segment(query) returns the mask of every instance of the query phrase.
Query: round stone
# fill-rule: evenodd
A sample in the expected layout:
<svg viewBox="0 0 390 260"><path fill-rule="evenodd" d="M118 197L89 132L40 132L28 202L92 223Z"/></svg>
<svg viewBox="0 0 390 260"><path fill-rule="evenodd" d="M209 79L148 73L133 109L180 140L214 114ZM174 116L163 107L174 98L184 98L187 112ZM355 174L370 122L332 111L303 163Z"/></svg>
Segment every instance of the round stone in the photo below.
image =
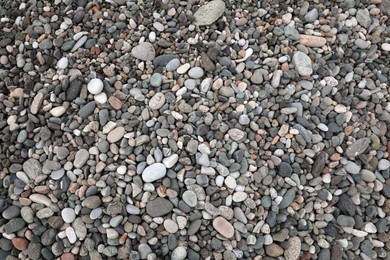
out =
<svg viewBox="0 0 390 260"><path fill-rule="evenodd" d="M197 197L195 193L192 191L188 190L184 192L182 196L183 200L187 205L191 207L195 207L197 203Z"/></svg>
<svg viewBox="0 0 390 260"><path fill-rule="evenodd" d="M201 78L204 74L204 70L200 67L195 67L191 69L190 69L188 73L188 74L191 78L196 79Z"/></svg>
<svg viewBox="0 0 390 260"><path fill-rule="evenodd" d="M63 219L65 223L71 223L75 220L76 216L74 209L70 208L64 208L61 213L62 219Z"/></svg>
<svg viewBox="0 0 390 260"><path fill-rule="evenodd" d="M213 227L223 236L227 238L232 238L234 235L234 228L232 225L232 224L222 217L218 217L214 219L213 223Z"/></svg>
<svg viewBox="0 0 390 260"><path fill-rule="evenodd" d="M90 93L94 95L100 94L102 91L104 86L103 81L97 78L96 78L94 79L93 79L88 83L87 88Z"/></svg>
<svg viewBox="0 0 390 260"><path fill-rule="evenodd" d="M164 222L164 227L166 231L172 234L176 233L178 230L178 225L174 221L170 219L166 219Z"/></svg>

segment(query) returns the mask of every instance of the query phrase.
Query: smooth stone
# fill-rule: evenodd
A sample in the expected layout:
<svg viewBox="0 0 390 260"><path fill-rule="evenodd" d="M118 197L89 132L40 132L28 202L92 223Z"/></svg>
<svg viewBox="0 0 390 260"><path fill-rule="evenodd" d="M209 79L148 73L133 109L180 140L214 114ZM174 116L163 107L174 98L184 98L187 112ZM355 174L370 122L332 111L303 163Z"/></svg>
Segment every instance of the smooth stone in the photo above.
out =
<svg viewBox="0 0 390 260"><path fill-rule="evenodd" d="M151 76L150 81L151 86L156 87L160 87L162 83L163 79L161 74L159 73L155 73Z"/></svg>
<svg viewBox="0 0 390 260"><path fill-rule="evenodd" d="M4 219L11 219L17 217L20 213L21 210L20 207L13 205L10 206L2 212L2 215Z"/></svg>
<svg viewBox="0 0 390 260"><path fill-rule="evenodd" d="M356 19L359 24L365 28L369 28L370 24L371 24L371 20L369 11L365 8L366 9L359 9L356 14Z"/></svg>
<svg viewBox="0 0 390 260"><path fill-rule="evenodd" d="M126 132L125 128L121 126L119 127L114 128L116 129L111 130L107 136L107 141L111 143L114 143L122 139Z"/></svg>
<svg viewBox="0 0 390 260"><path fill-rule="evenodd" d="M71 223L75 220L76 216L74 209L70 208L64 208L61 213L62 219L63 219L65 223Z"/></svg>
<svg viewBox="0 0 390 260"><path fill-rule="evenodd" d="M276 244L272 244L270 245L266 245L265 247L265 251L268 256L275 257L275 258L280 256L283 255L284 251L283 248Z"/></svg>
<svg viewBox="0 0 390 260"><path fill-rule="evenodd" d="M189 206L191 207L195 207L197 203L197 197L195 193L192 191L188 190L184 192L182 196L183 201Z"/></svg>
<svg viewBox="0 0 390 260"><path fill-rule="evenodd" d="M178 230L178 225L174 221L170 219L166 219L163 224L165 229L168 233L173 234L177 232Z"/></svg>
<svg viewBox="0 0 390 260"><path fill-rule="evenodd" d="M155 50L152 44L148 42L143 42L132 49L132 56L140 60L147 61L151 61L155 58L156 52L155 54Z"/></svg>
<svg viewBox="0 0 390 260"><path fill-rule="evenodd" d="M91 115L95 109L96 107L96 103L92 101L90 102L89 102L85 105L79 110L79 116L83 118L83 119L87 119L89 115Z"/></svg>
<svg viewBox="0 0 390 260"><path fill-rule="evenodd" d="M34 98L32 104L31 102L30 111L33 115L37 114L43 102L43 98L44 96L42 92L38 92Z"/></svg>
<svg viewBox="0 0 390 260"><path fill-rule="evenodd" d="M87 88L90 93L94 95L96 95L102 92L104 86L103 81L97 78L94 78L88 83Z"/></svg>
<svg viewBox="0 0 390 260"><path fill-rule="evenodd" d="M378 163L378 170L382 170L380 171L386 170L390 168L390 161L386 159L381 159Z"/></svg>
<svg viewBox="0 0 390 260"><path fill-rule="evenodd" d="M79 95L81 90L82 84L83 84L81 80L76 79L72 81L71 81L69 86L67 90L66 91L66 100L70 102L74 101Z"/></svg>
<svg viewBox="0 0 390 260"><path fill-rule="evenodd" d="M304 77L310 76L313 72L311 59L304 53L300 51L297 51L293 56L292 61L297 71L301 76L306 76Z"/></svg>
<svg viewBox="0 0 390 260"><path fill-rule="evenodd" d="M179 158L180 157L176 154L174 154L170 156L163 159L162 162L165 166L165 167L169 169L170 168L171 168L178 162Z"/></svg>
<svg viewBox="0 0 390 260"><path fill-rule="evenodd" d="M102 202L101 198L98 196L92 196L85 198L82 202L82 206L83 206L90 209L94 209L100 206Z"/></svg>
<svg viewBox="0 0 390 260"><path fill-rule="evenodd" d="M361 168L361 166L360 166L355 163L351 161L347 161L347 163L344 167L347 172L351 174L358 174L360 172Z"/></svg>
<svg viewBox="0 0 390 260"><path fill-rule="evenodd" d="M231 223L226 220L225 218L221 217L216 217L213 222L213 226L218 233L227 238L232 238L234 235L234 228Z"/></svg>
<svg viewBox="0 0 390 260"><path fill-rule="evenodd" d="M369 146L371 142L371 139L369 138L362 138L355 141L355 142L346 149L345 154L348 158L353 159L358 156L364 153L364 152Z"/></svg>
<svg viewBox="0 0 390 260"><path fill-rule="evenodd" d="M224 13L226 6L224 1L218 0L213 0L215 1L211 1L206 4L201 6L194 14L195 22L196 25L201 26L206 25L210 25L217 21L220 16Z"/></svg>
<svg viewBox="0 0 390 260"><path fill-rule="evenodd" d="M79 169L84 166L84 165L87 161L89 158L89 153L86 149L82 149L77 152L76 153L75 158L73 163L74 167Z"/></svg>
<svg viewBox="0 0 390 260"><path fill-rule="evenodd" d="M152 217L160 217L166 215L171 212L173 208L173 204L168 200L163 198L157 197L157 198L153 200L148 202L146 205L146 213Z"/></svg>
<svg viewBox="0 0 390 260"><path fill-rule="evenodd" d="M147 167L146 167L142 173L142 177L143 181L148 182L153 182L162 178L165 177L167 170L166 166L162 163L155 163L151 165Z"/></svg>
<svg viewBox="0 0 390 260"><path fill-rule="evenodd" d="M59 61L58 59L57 66L59 69L64 69L68 67L68 59L65 57L61 58Z"/></svg>
<svg viewBox="0 0 390 260"><path fill-rule="evenodd" d="M311 23L315 22L318 18L319 14L317 9L313 8L315 9L313 9L306 13L306 15L304 17L305 21L309 23Z"/></svg>
<svg viewBox="0 0 390 260"><path fill-rule="evenodd" d="M318 48L323 46L326 45L326 38L317 36L305 35L300 35L300 43L306 46L311 47Z"/></svg>
<svg viewBox="0 0 390 260"><path fill-rule="evenodd" d="M294 189L289 189L284 195L282 200L279 205L279 208L282 209L286 208L291 205L295 198L296 192Z"/></svg>
<svg viewBox="0 0 390 260"><path fill-rule="evenodd" d="M283 162L277 167L279 168L278 173L280 176L285 177L290 177L291 175L293 170L291 166L289 166L291 165L285 162Z"/></svg>
<svg viewBox="0 0 390 260"><path fill-rule="evenodd" d="M187 249L184 247L180 246L176 248L172 251L171 258L171 260L184 260L186 258L187 254Z"/></svg>
<svg viewBox="0 0 390 260"><path fill-rule="evenodd" d="M204 74L204 70L200 67L193 67L195 68L191 68L188 72L188 74L191 78L196 79L201 78Z"/></svg>
<svg viewBox="0 0 390 260"><path fill-rule="evenodd" d="M180 65L180 60L176 58L171 60L166 64L166 67L167 71L175 71Z"/></svg>
<svg viewBox="0 0 390 260"><path fill-rule="evenodd" d="M66 112L66 108L62 106L57 107L53 108L49 111L52 116L55 117L60 117Z"/></svg>

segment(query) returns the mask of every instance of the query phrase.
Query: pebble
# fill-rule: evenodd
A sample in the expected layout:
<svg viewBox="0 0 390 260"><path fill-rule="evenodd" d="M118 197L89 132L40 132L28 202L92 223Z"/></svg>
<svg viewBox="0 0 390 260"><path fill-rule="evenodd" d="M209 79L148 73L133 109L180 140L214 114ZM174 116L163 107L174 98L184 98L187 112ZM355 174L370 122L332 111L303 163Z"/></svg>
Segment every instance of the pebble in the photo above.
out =
<svg viewBox="0 0 390 260"><path fill-rule="evenodd" d="M93 79L88 83L87 88L90 93L94 95L97 95L101 93L103 89L104 86L102 80L96 78L94 79Z"/></svg>
<svg viewBox="0 0 390 260"><path fill-rule="evenodd" d="M146 206L146 213L152 217L158 217L166 215L172 211L173 207L172 203L169 200L161 198L156 198L156 199L149 201Z"/></svg>
<svg viewBox="0 0 390 260"><path fill-rule="evenodd" d="M194 13L195 23L197 26L209 25L213 24L225 11L226 6L224 1L219 0L214 0L202 6Z"/></svg>
<svg viewBox="0 0 390 260"><path fill-rule="evenodd" d="M110 131L108 135L107 136L107 141L111 143L114 143L122 139L125 134L126 131L124 127L120 126L121 127L117 127Z"/></svg>
<svg viewBox="0 0 390 260"><path fill-rule="evenodd" d="M190 190L188 190L184 192L182 196L183 200L187 205L191 207L195 207L197 203L197 198L196 194L192 191Z"/></svg>
<svg viewBox="0 0 390 260"><path fill-rule="evenodd" d="M86 149L82 149L78 151L77 150L73 164L75 168L79 168L83 167L89 158L89 153Z"/></svg>
<svg viewBox="0 0 390 260"><path fill-rule="evenodd" d="M63 219L65 223L71 223L75 220L76 216L74 209L70 208L64 208L61 213L62 219Z"/></svg>
<svg viewBox="0 0 390 260"><path fill-rule="evenodd" d="M157 110L161 108L165 103L166 101L164 93L158 92L150 99L149 103L149 107L153 110Z"/></svg>
<svg viewBox="0 0 390 260"><path fill-rule="evenodd" d="M284 256L286 260L295 260L299 259L300 254L302 245L301 241L299 237L291 237L288 241L288 245L286 249L284 251Z"/></svg>
<svg viewBox="0 0 390 260"><path fill-rule="evenodd" d="M310 76L313 72L311 59L304 53L300 51L296 51L293 56L292 61L295 67L295 68L300 75L305 77Z"/></svg>
<svg viewBox="0 0 390 260"><path fill-rule="evenodd" d="M59 69L64 69L68 67L68 59L65 57L61 58L59 61L58 59L57 66Z"/></svg>
<svg viewBox="0 0 390 260"><path fill-rule="evenodd" d="M162 163L155 163L151 165L147 167L146 167L142 173L142 177L143 181L148 182L153 182L162 178L165 177L167 170L166 166Z"/></svg>
<svg viewBox="0 0 390 260"><path fill-rule="evenodd" d="M317 36L305 35L300 35L299 37L300 43L306 46L310 47L314 47L318 48L323 46L326 45L326 38Z"/></svg>
<svg viewBox="0 0 390 260"><path fill-rule="evenodd" d="M151 61L155 58L156 54L154 47L151 43L147 42L144 42L134 47L131 52L132 56L137 59L144 61Z"/></svg>
<svg viewBox="0 0 390 260"><path fill-rule="evenodd" d="M215 229L217 231L223 236L227 238L232 238L234 235L234 228L232 225L232 224L222 217L216 217L213 221L213 226Z"/></svg>
<svg viewBox="0 0 390 260"><path fill-rule="evenodd" d="M193 67L195 68L191 68L188 72L188 74L191 78L195 79L198 79L202 77L204 74L204 70L202 68L198 67Z"/></svg>

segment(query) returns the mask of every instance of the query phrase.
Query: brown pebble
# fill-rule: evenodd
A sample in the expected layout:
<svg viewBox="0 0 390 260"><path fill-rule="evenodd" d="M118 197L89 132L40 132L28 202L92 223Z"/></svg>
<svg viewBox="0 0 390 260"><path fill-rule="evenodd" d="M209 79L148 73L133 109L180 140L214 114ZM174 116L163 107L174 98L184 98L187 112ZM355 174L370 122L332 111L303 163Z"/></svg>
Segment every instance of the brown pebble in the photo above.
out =
<svg viewBox="0 0 390 260"><path fill-rule="evenodd" d="M12 240L12 244L13 244L15 248L21 251L26 249L28 246L28 240L24 238L13 238Z"/></svg>
<svg viewBox="0 0 390 260"><path fill-rule="evenodd" d="M109 103L114 109L118 110L122 108L122 103L119 99L114 96L110 96L108 100Z"/></svg>

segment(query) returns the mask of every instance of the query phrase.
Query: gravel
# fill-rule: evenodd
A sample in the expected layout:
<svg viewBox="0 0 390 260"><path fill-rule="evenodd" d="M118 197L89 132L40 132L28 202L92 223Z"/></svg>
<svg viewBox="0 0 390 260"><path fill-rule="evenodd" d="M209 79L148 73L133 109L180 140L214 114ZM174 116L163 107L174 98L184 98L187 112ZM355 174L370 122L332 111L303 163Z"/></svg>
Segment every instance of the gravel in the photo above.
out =
<svg viewBox="0 0 390 260"><path fill-rule="evenodd" d="M390 187L390 134L389 55L390 49L389 0L348 1L171 1L165 0L140 2L123 0L101 1L4 1L0 3L0 195L0 259L304 259L389 259Z"/></svg>

